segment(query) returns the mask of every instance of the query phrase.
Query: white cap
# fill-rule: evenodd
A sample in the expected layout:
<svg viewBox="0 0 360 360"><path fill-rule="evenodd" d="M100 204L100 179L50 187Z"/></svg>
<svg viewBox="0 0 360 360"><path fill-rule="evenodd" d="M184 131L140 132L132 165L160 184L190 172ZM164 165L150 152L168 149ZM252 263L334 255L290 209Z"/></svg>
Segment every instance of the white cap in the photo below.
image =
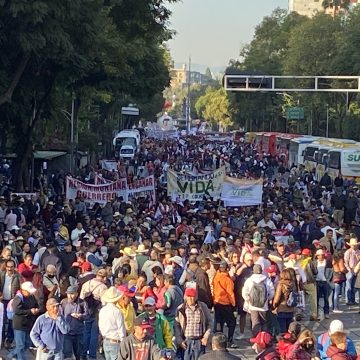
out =
<svg viewBox="0 0 360 360"><path fill-rule="evenodd" d="M21 290L23 290L29 292L30 294L34 294L36 291L36 289L30 281L28 281L21 284Z"/></svg>
<svg viewBox="0 0 360 360"><path fill-rule="evenodd" d="M330 323L329 330L329 335L331 335L337 332L347 333L344 330L344 325L342 321L338 320L334 320Z"/></svg>
<svg viewBox="0 0 360 360"><path fill-rule="evenodd" d="M156 303L155 299L152 297L147 297L144 302L143 304L144 306L147 305L154 306Z"/></svg>
<svg viewBox="0 0 360 360"><path fill-rule="evenodd" d="M13 225L10 230L20 230L20 229L17 225Z"/></svg>
<svg viewBox="0 0 360 360"><path fill-rule="evenodd" d="M190 253L190 254L194 255L198 255L199 253L197 248L191 248Z"/></svg>

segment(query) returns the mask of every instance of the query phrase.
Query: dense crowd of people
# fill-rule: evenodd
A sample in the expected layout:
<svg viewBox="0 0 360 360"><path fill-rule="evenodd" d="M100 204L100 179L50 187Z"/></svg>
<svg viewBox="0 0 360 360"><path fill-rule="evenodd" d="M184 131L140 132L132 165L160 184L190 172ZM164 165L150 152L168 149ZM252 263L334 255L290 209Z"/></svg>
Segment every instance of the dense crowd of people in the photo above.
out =
<svg viewBox="0 0 360 360"><path fill-rule="evenodd" d="M146 195L124 201L121 197L112 199L103 204L89 204L85 198L65 199L65 173L60 171L46 179L35 179L36 194L30 197L12 196L7 186L3 186L0 198L0 323L3 346L9 350L9 358L27 359L29 349L36 351L37 359L95 359L102 355L107 360L125 359L138 360L179 358L186 360L239 358L226 349L237 349L247 330L251 331L250 343L258 360L357 359L356 348L336 315L356 307L356 294L360 296L359 205L359 191L353 179L344 179L339 175L334 181L326 174L317 182L315 171L308 171L302 166L288 166L284 159L258 153L254 145L229 141L210 141L203 137L186 137L181 141L144 138L140 153L127 163L120 162L116 171L87 167L77 176L84 181L93 184L97 175L110 181L125 177L133 180L152 175L156 178L156 200ZM219 200L207 196L196 202L169 197L166 192L166 173L169 169L196 174L222 167L233 177L263 178L263 202L259 206L228 208ZM318 338L301 324L303 320L317 321L332 318L329 330Z"/></svg>

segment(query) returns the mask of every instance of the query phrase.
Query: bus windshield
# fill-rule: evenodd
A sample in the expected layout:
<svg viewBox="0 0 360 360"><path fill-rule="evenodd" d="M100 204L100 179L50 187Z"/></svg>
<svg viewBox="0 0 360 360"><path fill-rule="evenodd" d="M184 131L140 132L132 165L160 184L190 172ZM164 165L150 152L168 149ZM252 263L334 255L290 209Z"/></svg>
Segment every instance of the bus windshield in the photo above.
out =
<svg viewBox="0 0 360 360"><path fill-rule="evenodd" d="M331 168L336 169L340 169L340 163L341 153L338 151L331 151L330 153L329 151L328 166Z"/></svg>

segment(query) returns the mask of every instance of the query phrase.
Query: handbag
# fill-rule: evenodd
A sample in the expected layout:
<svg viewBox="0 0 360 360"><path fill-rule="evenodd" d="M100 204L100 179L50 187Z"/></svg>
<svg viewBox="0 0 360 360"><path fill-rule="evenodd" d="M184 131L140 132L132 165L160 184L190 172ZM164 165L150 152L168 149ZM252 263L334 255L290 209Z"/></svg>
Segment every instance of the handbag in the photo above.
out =
<svg viewBox="0 0 360 360"><path fill-rule="evenodd" d="M334 272L333 275L333 280L332 278L333 283L337 283L336 284L342 283L346 281L346 275L342 272Z"/></svg>

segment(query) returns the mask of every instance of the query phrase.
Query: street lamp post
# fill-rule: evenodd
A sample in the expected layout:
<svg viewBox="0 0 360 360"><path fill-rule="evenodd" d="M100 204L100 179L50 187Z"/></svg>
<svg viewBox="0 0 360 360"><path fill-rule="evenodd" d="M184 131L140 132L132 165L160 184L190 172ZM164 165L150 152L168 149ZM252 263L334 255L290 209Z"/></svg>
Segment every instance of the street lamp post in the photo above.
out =
<svg viewBox="0 0 360 360"><path fill-rule="evenodd" d="M327 103L326 108L327 106L327 110L326 125L326 136L328 139L329 135L329 106Z"/></svg>
<svg viewBox="0 0 360 360"><path fill-rule="evenodd" d="M61 110L62 112L65 116L70 122L71 126L70 140L70 152L71 150L70 157L70 171L71 175L73 173L74 165L74 118L75 100L73 96L72 100L71 113L65 110Z"/></svg>

